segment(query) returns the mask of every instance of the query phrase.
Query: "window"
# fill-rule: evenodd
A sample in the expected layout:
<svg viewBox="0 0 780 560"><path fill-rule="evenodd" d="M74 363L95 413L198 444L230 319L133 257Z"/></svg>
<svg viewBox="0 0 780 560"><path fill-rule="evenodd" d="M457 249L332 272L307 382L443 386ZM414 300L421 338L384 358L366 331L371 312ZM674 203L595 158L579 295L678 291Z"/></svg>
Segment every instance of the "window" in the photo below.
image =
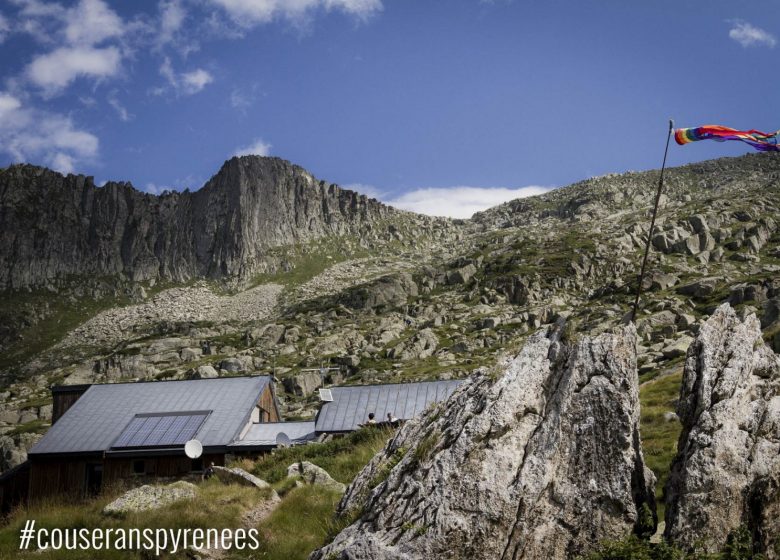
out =
<svg viewBox="0 0 780 560"><path fill-rule="evenodd" d="M143 460L134 460L133 463L133 474L137 475L141 475L145 474L145 461Z"/></svg>
<svg viewBox="0 0 780 560"><path fill-rule="evenodd" d="M270 421L270 413L258 405L253 409L251 416L251 422L255 424L261 423L265 423Z"/></svg>
<svg viewBox="0 0 780 560"><path fill-rule="evenodd" d="M193 459L191 461L191 472L202 472L203 470L203 461L202 456L201 458Z"/></svg>

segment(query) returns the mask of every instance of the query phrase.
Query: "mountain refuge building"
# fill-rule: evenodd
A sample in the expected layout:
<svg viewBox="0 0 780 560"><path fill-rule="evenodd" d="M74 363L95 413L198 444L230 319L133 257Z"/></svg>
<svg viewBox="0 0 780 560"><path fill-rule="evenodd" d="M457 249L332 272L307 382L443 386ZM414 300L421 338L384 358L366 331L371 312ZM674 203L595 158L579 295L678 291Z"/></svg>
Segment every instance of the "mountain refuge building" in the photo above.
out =
<svg viewBox="0 0 780 560"><path fill-rule="evenodd" d="M224 465L226 456L237 443L243 453L268 449L267 440L253 442L251 438L259 424L279 422L279 409L270 375L190 380L99 384L88 386L55 388L53 424L40 441L28 451L29 469L29 498L34 500L52 495L96 493L105 486L133 477L178 477L201 472L207 464ZM184 452L185 442L195 438L202 443L203 453L196 459L190 459Z"/></svg>

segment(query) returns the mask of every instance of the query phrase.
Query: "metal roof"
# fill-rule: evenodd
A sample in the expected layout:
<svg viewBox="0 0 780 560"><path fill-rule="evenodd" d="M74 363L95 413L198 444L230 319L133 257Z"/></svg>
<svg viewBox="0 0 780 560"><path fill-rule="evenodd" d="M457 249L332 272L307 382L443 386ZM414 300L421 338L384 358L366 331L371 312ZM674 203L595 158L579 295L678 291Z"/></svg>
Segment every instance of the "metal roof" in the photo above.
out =
<svg viewBox="0 0 780 560"><path fill-rule="evenodd" d="M293 444L304 443L312 440L316 438L315 431L315 421L308 422L281 422L252 424L252 425L244 437L232 443L230 447L275 447L277 444L277 439L278 434L283 433L287 435Z"/></svg>
<svg viewBox="0 0 780 560"><path fill-rule="evenodd" d="M333 402L324 402L316 418L316 432L343 432L357 430L359 425L367 421L369 413L374 412L376 422L383 422L389 412L399 420L408 420L421 413L430 403L446 400L462 381L458 380L355 386L331 387Z"/></svg>
<svg viewBox="0 0 780 560"><path fill-rule="evenodd" d="M72 453L102 452L108 450L134 418L140 414L157 414L198 411L211 411L194 436L206 447L229 445L246 424L257 401L270 382L270 376L230 377L194 380L107 384L92 385L48 431L40 441L30 450L29 454Z"/></svg>

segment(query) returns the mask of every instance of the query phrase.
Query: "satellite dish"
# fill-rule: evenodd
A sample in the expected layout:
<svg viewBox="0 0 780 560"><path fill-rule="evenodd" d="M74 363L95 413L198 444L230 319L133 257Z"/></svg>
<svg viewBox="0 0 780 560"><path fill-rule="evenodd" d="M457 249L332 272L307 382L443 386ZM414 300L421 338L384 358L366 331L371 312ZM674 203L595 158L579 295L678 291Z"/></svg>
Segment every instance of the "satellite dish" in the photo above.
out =
<svg viewBox="0 0 780 560"><path fill-rule="evenodd" d="M287 447L291 445L291 441L289 437L283 432L279 432L276 437L276 444L280 447Z"/></svg>
<svg viewBox="0 0 780 560"><path fill-rule="evenodd" d="M184 448L185 453L188 458L193 459L197 459L202 455L203 451L203 447L200 441L193 439L186 442Z"/></svg>

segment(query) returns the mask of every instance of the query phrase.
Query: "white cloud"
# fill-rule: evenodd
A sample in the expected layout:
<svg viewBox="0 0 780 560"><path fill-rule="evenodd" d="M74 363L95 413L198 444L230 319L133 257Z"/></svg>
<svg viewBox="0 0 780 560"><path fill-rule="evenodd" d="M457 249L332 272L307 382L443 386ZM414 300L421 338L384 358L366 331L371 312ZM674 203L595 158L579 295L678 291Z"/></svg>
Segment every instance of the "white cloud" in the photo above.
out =
<svg viewBox="0 0 780 560"><path fill-rule="evenodd" d="M20 8L19 14L23 16L32 17L43 17L52 16L61 17L65 10L60 4L54 3L43 2L39 0L13 0Z"/></svg>
<svg viewBox="0 0 780 560"><path fill-rule="evenodd" d="M21 108L21 101L15 97L9 94L0 93L0 119L6 118L6 116L11 114L17 110Z"/></svg>
<svg viewBox="0 0 780 560"><path fill-rule="evenodd" d="M82 47L63 47L36 58L28 65L26 72L27 76L32 82L50 93L55 93L62 90L78 77L104 78L116 75L119 71L121 58L119 50L114 46L104 48Z"/></svg>
<svg viewBox="0 0 780 560"><path fill-rule="evenodd" d="M110 106L115 109L121 121L127 122L133 119L134 115L130 114L129 112L113 94L107 100Z"/></svg>
<svg viewBox="0 0 780 560"><path fill-rule="evenodd" d="M183 25L189 16L182 0L162 0L159 4L159 18L153 33L153 48L160 51L165 47L171 47L185 57L201 48L199 42L202 35L200 29L204 25L198 21L193 21L187 26ZM196 27L199 31L192 31Z"/></svg>
<svg viewBox="0 0 780 560"><path fill-rule="evenodd" d="M258 138L251 145L236 149L232 156L241 156L250 155L269 156L272 145L263 141L264 140Z"/></svg>
<svg viewBox="0 0 780 560"><path fill-rule="evenodd" d="M65 37L68 43L75 45L92 45L97 44L109 38L121 36L123 29L123 23L120 17L108 6L100 0L82 0L77 5L67 11L65 18L66 23L65 30Z"/></svg>
<svg viewBox="0 0 780 560"><path fill-rule="evenodd" d="M93 159L98 153L99 142L97 136L76 127L70 117L24 106L20 99L6 93L0 93L0 151L8 154L16 161L33 161L47 165L63 172L72 172L76 162Z"/></svg>
<svg viewBox="0 0 780 560"><path fill-rule="evenodd" d="M236 23L244 27L270 22L276 19L285 19L297 25L306 24L316 10L321 9L328 11L340 11L357 18L362 21L383 10L382 0L210 0L215 4L223 8Z"/></svg>
<svg viewBox="0 0 780 560"><path fill-rule="evenodd" d="M57 152L51 160L50 165L51 168L64 174L73 173L75 169L73 157L61 152Z"/></svg>
<svg viewBox="0 0 780 560"><path fill-rule="evenodd" d="M178 73L174 70L169 58L165 57L159 71L169 84L172 87L179 93L190 95L200 92L207 85L214 81L213 76L207 71L203 69L196 69L190 72ZM163 88L158 88L152 91L157 94L162 94L166 90Z"/></svg>
<svg viewBox="0 0 780 560"><path fill-rule="evenodd" d="M167 57L165 57L162 64L159 69L160 74L172 85L177 84L177 78L176 74L173 69L170 59Z"/></svg>
<svg viewBox="0 0 780 560"><path fill-rule="evenodd" d="M213 82L214 78L210 73L202 69L197 69L193 71L181 74L180 79L181 86L185 93L192 94L199 92L207 85Z"/></svg>
<svg viewBox="0 0 780 560"><path fill-rule="evenodd" d="M189 175L184 178L175 178L166 185L159 185L153 182L147 183L141 190L148 193L158 195L168 192L180 192L186 190L196 189L195 185L199 186L203 184L203 180L199 178L196 178L191 175Z"/></svg>
<svg viewBox="0 0 780 560"><path fill-rule="evenodd" d="M747 22L741 21L733 21L734 26L729 32L729 37L733 40L737 42L743 47L760 46L764 46L772 48L776 46L777 40L774 35L760 28L754 26Z"/></svg>
<svg viewBox="0 0 780 560"><path fill-rule="evenodd" d="M163 44L172 41L174 36L181 28L186 16L186 11L179 0L171 0L169 1L164 1L160 3L160 43Z"/></svg>
<svg viewBox="0 0 780 560"><path fill-rule="evenodd" d="M19 30L30 34L35 39L43 43L57 42L63 44L93 46L110 38L121 37L128 26L103 0L82 0L68 9L57 2L43 2L39 0L13 0L19 8L15 25Z"/></svg>
<svg viewBox="0 0 780 560"><path fill-rule="evenodd" d="M0 44L4 41L10 31L10 26L7 19L0 13Z"/></svg>
<svg viewBox="0 0 780 560"><path fill-rule="evenodd" d="M360 183L353 183L351 184L341 185L342 188L354 191L372 198L378 199L382 199L386 193L386 192L374 186Z"/></svg>
<svg viewBox="0 0 780 560"><path fill-rule="evenodd" d="M58 3L35 0L16 0L19 10L13 28L29 34L38 42L55 46L50 52L38 55L27 65L24 75L29 81L43 89L46 96L59 93L79 77L98 79L117 76L127 45L96 46L111 39L122 41L127 29L133 29L132 37L140 36L139 28L124 21L102 0L81 0L68 9Z"/></svg>
<svg viewBox="0 0 780 560"><path fill-rule="evenodd" d="M434 216L446 216L454 218L469 218L476 212L481 211L510 200L541 194L546 192L553 187L531 186L518 188L457 186L448 188L427 188L419 189L405 193L393 199L385 200L386 203L401 209Z"/></svg>
<svg viewBox="0 0 780 560"><path fill-rule="evenodd" d="M14 24L14 28L17 32L29 35L35 40L40 43L47 44L55 44L55 37L45 26L40 19L30 18L17 18Z"/></svg>

